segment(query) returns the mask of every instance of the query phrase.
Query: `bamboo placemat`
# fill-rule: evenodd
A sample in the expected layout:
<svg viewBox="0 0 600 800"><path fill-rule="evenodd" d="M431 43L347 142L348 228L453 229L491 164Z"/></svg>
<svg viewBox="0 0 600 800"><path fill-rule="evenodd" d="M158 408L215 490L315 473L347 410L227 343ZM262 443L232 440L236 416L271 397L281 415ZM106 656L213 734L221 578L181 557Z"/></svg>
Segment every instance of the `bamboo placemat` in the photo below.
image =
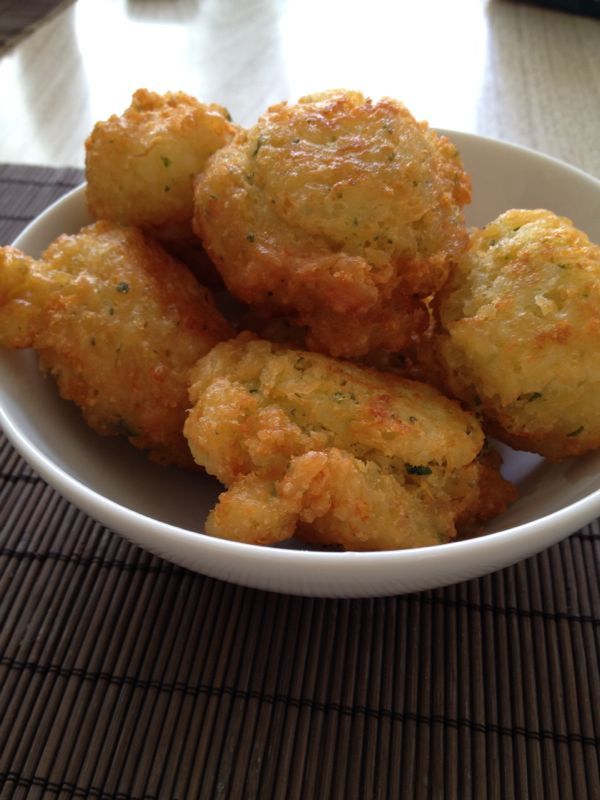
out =
<svg viewBox="0 0 600 800"><path fill-rule="evenodd" d="M0 443L0 798L135 798L151 800L199 798L499 798L600 798L600 525L596 522L538 556L490 576L430 592L373 600L321 600L264 593L203 577L144 552L86 516L48 487L5 441ZM0 165L0 244L9 243L30 218L82 179L79 171Z"/></svg>
<svg viewBox="0 0 600 800"><path fill-rule="evenodd" d="M560 11L594 17L600 17L600 0L517 0L527 4L538 5Z"/></svg>
<svg viewBox="0 0 600 800"><path fill-rule="evenodd" d="M0 53L5 49L11 46L25 35L35 30L44 19L74 1L72 0L0 0Z"/></svg>

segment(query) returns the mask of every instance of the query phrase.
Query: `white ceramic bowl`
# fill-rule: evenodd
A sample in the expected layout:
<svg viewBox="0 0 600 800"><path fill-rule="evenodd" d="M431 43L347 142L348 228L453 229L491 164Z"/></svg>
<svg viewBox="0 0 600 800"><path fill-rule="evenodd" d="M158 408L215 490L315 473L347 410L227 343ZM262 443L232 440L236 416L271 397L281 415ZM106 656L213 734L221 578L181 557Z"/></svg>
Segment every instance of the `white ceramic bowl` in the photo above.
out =
<svg viewBox="0 0 600 800"><path fill-rule="evenodd" d="M42 377L33 353L4 351L0 351L0 422L11 442L46 481L87 513L139 545L167 559L207 575L262 589L305 595L351 597L387 595L432 588L479 576L519 561L559 541L600 514L600 452L558 464L504 448L505 474L519 485L520 499L478 538L438 546L402 551L363 553L322 552L293 548L264 548L216 539L201 533L203 521L221 489L213 479L155 466L124 441L99 437L86 427L74 406L60 399L52 382ZM544 207L569 217L595 241L600 241L600 182L571 167L525 149L471 135L447 132L461 151L466 167L473 179L474 201L469 212L469 222L481 226L508 208ZM34 256L61 232L75 232L88 221L82 188L75 190L46 211L25 230L14 244Z"/></svg>

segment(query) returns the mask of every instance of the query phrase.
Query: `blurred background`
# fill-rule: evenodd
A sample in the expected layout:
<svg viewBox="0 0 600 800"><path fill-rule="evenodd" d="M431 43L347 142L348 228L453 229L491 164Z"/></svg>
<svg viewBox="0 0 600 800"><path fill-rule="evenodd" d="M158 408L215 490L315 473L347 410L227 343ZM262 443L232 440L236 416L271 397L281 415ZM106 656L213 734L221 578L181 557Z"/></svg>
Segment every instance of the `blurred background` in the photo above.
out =
<svg viewBox="0 0 600 800"><path fill-rule="evenodd" d="M418 118L428 120L433 126L479 134L522 144L562 159L600 178L600 20L592 15L597 2L552 3L591 13L568 13L546 5L500 0L367 0L81 0L58 3L38 0L24 4L33 21L25 34L14 29L0 53L0 161L75 167L83 165L83 141L96 121L125 110L134 89L184 90L203 100L227 105L236 122L249 126L270 103L333 87L358 89L371 96L387 94L403 101ZM1 14L7 27L11 15Z"/></svg>

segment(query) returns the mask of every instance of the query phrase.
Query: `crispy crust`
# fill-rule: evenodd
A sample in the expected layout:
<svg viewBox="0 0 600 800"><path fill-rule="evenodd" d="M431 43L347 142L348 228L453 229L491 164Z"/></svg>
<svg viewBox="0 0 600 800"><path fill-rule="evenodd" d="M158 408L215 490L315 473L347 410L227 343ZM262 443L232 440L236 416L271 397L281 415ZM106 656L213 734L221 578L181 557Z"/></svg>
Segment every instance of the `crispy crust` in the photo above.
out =
<svg viewBox="0 0 600 800"><path fill-rule="evenodd" d="M334 91L302 98L296 105L279 104L270 108L249 132L240 132L231 144L216 153L196 181L194 226L232 293L247 302L273 314L293 314L307 329L310 348L336 356L355 357L378 348L397 350L406 344L414 332L426 328L427 314L422 300L445 283L449 259L458 256L468 242L461 208L470 200L470 184L454 145L415 120L401 103L385 98L376 103L355 92Z"/></svg>
<svg viewBox="0 0 600 800"><path fill-rule="evenodd" d="M12 248L0 248L0 344L10 347L33 347L38 351L42 367L56 378L61 396L77 403L89 425L101 435L126 434L133 445L146 450L156 461L191 466L192 462L182 431L187 403L188 369L217 342L232 334L228 325L218 313L208 290L199 285L189 270L138 230L100 221L73 236L60 236L37 262Z"/></svg>
<svg viewBox="0 0 600 800"><path fill-rule="evenodd" d="M183 428L196 461L229 487L207 519L206 530L214 535L261 544L284 540L296 532L303 538L356 550L392 549L433 544L449 540L456 534L456 522L467 527L502 511L514 496L514 489L502 479L495 466L482 459L483 434L475 418L429 386L306 351L288 349L246 334L215 347L193 370L190 397L193 407Z"/></svg>
<svg viewBox="0 0 600 800"><path fill-rule="evenodd" d="M133 96L131 104L122 114L97 123L86 141L86 197L89 210L94 218L110 220L139 227L159 239L163 245L180 257L191 259L194 263L208 261L191 229L193 209L193 179L204 168L208 158L232 139L238 128L231 123L227 109L215 104L204 104L182 92L168 92L162 95L140 88Z"/></svg>
<svg viewBox="0 0 600 800"><path fill-rule="evenodd" d="M435 301L441 331L435 336L435 347L448 390L484 415L489 431L515 448L537 452L554 460L600 448L600 249L567 219L541 209L507 211L483 229L473 232L470 249L458 264L449 281Z"/></svg>

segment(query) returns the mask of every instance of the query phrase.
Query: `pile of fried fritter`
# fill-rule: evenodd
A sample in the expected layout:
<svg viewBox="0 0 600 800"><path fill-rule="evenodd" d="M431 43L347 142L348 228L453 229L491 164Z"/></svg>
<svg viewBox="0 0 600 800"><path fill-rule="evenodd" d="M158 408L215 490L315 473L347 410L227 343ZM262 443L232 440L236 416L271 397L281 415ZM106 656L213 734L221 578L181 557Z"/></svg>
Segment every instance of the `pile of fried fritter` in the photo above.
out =
<svg viewBox="0 0 600 800"><path fill-rule="evenodd" d="M234 125L225 109L178 92L161 95L139 89L125 113L97 124L86 142L87 205L95 223L53 242L38 260L10 247L0 248L0 346L37 349L42 368L55 377L61 396L77 403L88 423L101 435L122 434L160 463L205 470L226 485L204 525L209 534L253 544L272 544L290 539L351 550L379 550L431 545L474 533L515 499L516 489L500 475L500 459L485 435L554 460L600 448L600 249L569 221L546 210L509 210L481 230L467 231L462 209L471 200L471 184L454 144L415 119L402 104L387 97L375 102L354 91L330 91L270 107L250 130Z"/></svg>

